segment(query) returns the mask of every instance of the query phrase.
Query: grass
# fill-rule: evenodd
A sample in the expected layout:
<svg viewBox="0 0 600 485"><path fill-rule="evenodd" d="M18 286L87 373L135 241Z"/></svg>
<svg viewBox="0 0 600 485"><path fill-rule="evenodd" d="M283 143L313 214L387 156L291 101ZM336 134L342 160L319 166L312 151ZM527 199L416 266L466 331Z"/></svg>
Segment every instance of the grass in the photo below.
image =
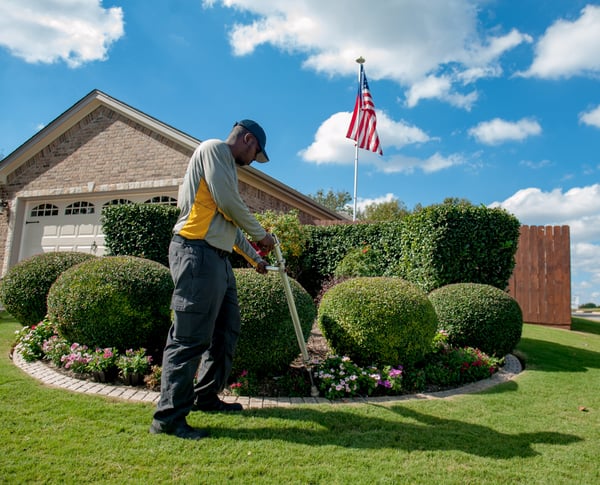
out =
<svg viewBox="0 0 600 485"><path fill-rule="evenodd" d="M0 438L0 483L233 483L338 484L433 483L452 484L489 483L508 484L599 484L598 451L600 447L600 332L572 332L527 324L517 352L526 362L526 370L513 380L480 393L435 400L410 400L381 404L343 405L311 405L246 411L237 415L192 413L189 423L210 429L211 437L196 443L171 437L149 435L147 431L153 411L153 405L118 401L98 396L87 396L44 386L15 367L7 357L18 323L6 316L0 320Z"/></svg>
<svg viewBox="0 0 600 485"><path fill-rule="evenodd" d="M571 329L575 331L579 331L584 332L600 335L600 321L596 321L585 318L572 317L572 322Z"/></svg>

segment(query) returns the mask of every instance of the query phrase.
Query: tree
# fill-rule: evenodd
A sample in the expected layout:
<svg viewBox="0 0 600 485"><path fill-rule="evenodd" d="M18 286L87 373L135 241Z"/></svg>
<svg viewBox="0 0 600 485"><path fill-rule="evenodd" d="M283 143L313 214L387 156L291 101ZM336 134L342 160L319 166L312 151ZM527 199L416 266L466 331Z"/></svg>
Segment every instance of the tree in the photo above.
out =
<svg viewBox="0 0 600 485"><path fill-rule="evenodd" d="M323 189L319 189L315 194L309 194L308 196L322 205L334 211L348 213L347 205L352 199L352 197L348 191L339 191L335 193L330 188L326 195Z"/></svg>
<svg viewBox="0 0 600 485"><path fill-rule="evenodd" d="M365 207L364 211L359 214L359 218L362 220L366 220L376 222L399 220L409 214L409 212L405 204L397 199L392 199L394 200L370 204Z"/></svg>
<svg viewBox="0 0 600 485"><path fill-rule="evenodd" d="M465 198L451 197L446 197L443 201L444 206L445 205L466 205L471 206L473 205L469 200Z"/></svg>

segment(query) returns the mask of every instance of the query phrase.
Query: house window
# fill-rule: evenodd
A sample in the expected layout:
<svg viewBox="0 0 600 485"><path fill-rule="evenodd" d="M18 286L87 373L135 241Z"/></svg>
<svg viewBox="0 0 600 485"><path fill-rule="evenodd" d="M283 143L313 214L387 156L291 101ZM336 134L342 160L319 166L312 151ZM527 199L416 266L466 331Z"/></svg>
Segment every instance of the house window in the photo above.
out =
<svg viewBox="0 0 600 485"><path fill-rule="evenodd" d="M177 204L177 200L169 196L156 196L145 201L146 204L152 204L167 205L176 206Z"/></svg>
<svg viewBox="0 0 600 485"><path fill-rule="evenodd" d="M30 217L56 216L58 215L58 207L52 204L44 203L46 204L41 204L35 207L31 210Z"/></svg>
<svg viewBox="0 0 600 485"><path fill-rule="evenodd" d="M73 203L66 207L65 211L65 215L91 214L95 214L95 209L94 204L89 202L83 201L79 201Z"/></svg>
<svg viewBox="0 0 600 485"><path fill-rule="evenodd" d="M125 199L114 199L102 205L105 207L113 205L119 205L132 204L133 202L129 200Z"/></svg>

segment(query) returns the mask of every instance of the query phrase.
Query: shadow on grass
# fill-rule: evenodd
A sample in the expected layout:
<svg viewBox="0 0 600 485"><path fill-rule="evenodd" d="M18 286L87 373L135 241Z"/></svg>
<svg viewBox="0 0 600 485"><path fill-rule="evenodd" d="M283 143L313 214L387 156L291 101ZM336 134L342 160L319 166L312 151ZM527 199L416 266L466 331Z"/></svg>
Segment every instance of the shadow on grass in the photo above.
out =
<svg viewBox="0 0 600 485"><path fill-rule="evenodd" d="M600 368L600 353L584 349L536 339L522 338L516 349L526 355L526 370L539 370L551 372L586 372L590 368Z"/></svg>
<svg viewBox="0 0 600 485"><path fill-rule="evenodd" d="M212 436L252 440L282 440L312 446L335 446L359 449L399 449L407 451L445 451L456 450L470 455L498 459L526 458L539 455L532 445L539 444L567 445L583 440L579 436L554 432L516 433L503 433L486 426L429 415L401 405L386 406L372 405L389 412L389 419L374 415L366 416L334 408L324 410L312 409L275 409L255 411L244 416L251 418L280 419L311 422L316 424L310 430L304 425L302 429L291 426L281 426L246 429L211 429Z"/></svg>
<svg viewBox="0 0 600 485"><path fill-rule="evenodd" d="M587 319L585 317L581 318L573 317L571 325L571 330L576 331L600 335L600 321L597 320Z"/></svg>

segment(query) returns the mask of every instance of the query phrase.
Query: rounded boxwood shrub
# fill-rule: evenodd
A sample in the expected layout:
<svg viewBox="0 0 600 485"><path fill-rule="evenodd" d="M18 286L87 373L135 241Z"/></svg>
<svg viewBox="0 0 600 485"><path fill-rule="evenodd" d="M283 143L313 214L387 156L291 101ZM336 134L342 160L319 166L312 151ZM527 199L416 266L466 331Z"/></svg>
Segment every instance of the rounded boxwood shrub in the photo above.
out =
<svg viewBox="0 0 600 485"><path fill-rule="evenodd" d="M438 316L439 328L447 331L449 344L460 347L468 346L477 348L487 354L502 357L513 351L521 337L523 322L521 309L517 301L503 291L493 286L474 283L458 283L444 286L431 292L429 296Z"/></svg>
<svg viewBox="0 0 600 485"><path fill-rule="evenodd" d="M271 273L262 276L252 269L234 269L236 277L241 318L241 332L233 362L233 374L246 370L257 376L277 375L283 373L301 352L299 346L280 275ZM304 338L307 339L315 319L316 309L311 297L296 281L290 278L291 287Z"/></svg>
<svg viewBox="0 0 600 485"><path fill-rule="evenodd" d="M173 284L168 268L156 262L131 256L108 256L84 262L64 272L51 287L48 297L48 317L57 324L58 333L69 341L92 347L115 347L121 351L143 347L153 356L160 357L170 324L170 301L173 289Z"/></svg>
<svg viewBox="0 0 600 485"><path fill-rule="evenodd" d="M0 300L8 312L21 323L26 326L31 326L43 320L47 312L47 296L50 288L60 274L69 268L84 261L96 258L89 253L71 252L53 252L36 255L19 262L8 271L0 283Z"/></svg>
<svg viewBox="0 0 600 485"><path fill-rule="evenodd" d="M432 342L437 330L437 318L433 307L424 292L415 285L399 278L377 277L360 277L345 281L329 289L322 297L318 313L318 323L332 350L339 355L347 356L360 365L407 365L419 361L431 350Z"/></svg>

